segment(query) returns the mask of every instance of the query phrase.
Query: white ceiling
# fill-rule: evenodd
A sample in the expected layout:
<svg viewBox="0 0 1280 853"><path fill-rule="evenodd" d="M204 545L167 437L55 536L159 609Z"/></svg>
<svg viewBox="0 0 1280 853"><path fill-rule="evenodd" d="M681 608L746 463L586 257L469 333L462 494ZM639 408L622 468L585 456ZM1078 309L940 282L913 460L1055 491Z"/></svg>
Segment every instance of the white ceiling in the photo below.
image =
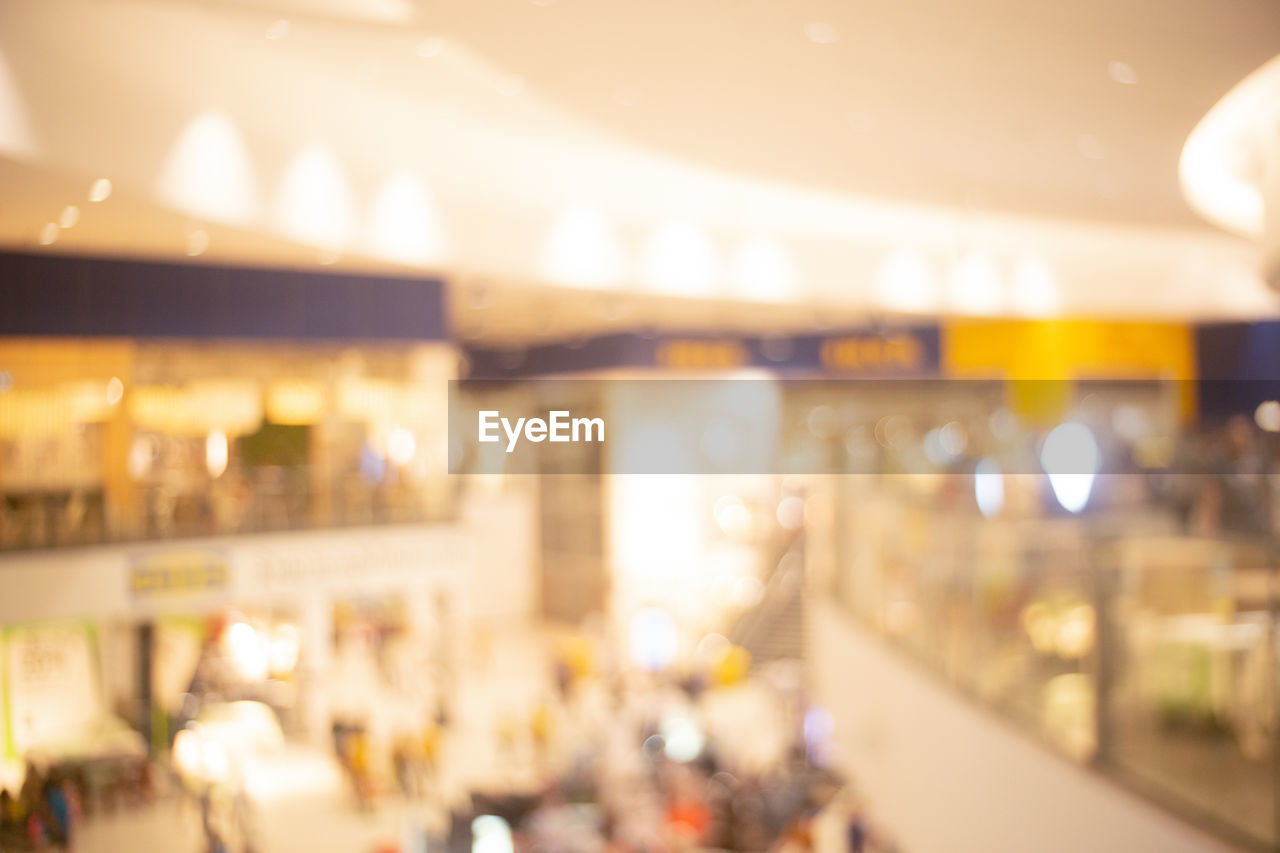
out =
<svg viewBox="0 0 1280 853"><path fill-rule="evenodd" d="M312 244L342 243L337 268L433 270L451 275L464 333L509 339L649 322L794 327L902 309L881 304L884 259L908 249L935 273L940 290L960 257L980 251L1006 279L1028 254L1046 263L1062 293L1054 313L1178 317L1271 315L1277 306L1255 275L1256 249L1195 220L1178 194L1177 155L1191 127L1226 89L1280 48L1280 3L1238 0L1226 8L1213 2L1029 4L1003 0L954 3L662 0L639 4L602 0L291 0L233 3L0 1L0 243L32 247L63 204L79 201L85 215L49 249L182 257L193 229L206 233L209 258L306 266L335 253ZM745 245L763 240L785 253L795 281L764 303L744 302L727 279L681 299L660 298L645 290L646 247L672 218L693 224L728 270ZM550 286L545 263L548 239L565 210L585 201L601 215L619 247L609 294ZM408 258L386 253L376 212L391 183L406 176L427 190L427 206L440 231ZM239 146L242 170L201 169L175 153L198 117L211 115ZM306 151L341 174L335 193L286 201L288 178ZM100 206L82 202L89 180L110 176L118 191ZM955 307L938 298L907 310L944 314Z"/></svg>

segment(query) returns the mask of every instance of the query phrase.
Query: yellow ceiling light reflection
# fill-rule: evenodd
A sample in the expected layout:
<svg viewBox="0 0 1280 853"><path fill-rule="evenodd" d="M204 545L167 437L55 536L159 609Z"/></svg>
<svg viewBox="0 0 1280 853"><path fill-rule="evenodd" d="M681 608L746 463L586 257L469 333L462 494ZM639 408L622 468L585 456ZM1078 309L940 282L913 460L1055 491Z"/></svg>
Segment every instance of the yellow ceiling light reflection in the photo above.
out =
<svg viewBox="0 0 1280 853"><path fill-rule="evenodd" d="M211 111L194 118L181 132L162 171L159 188L162 198L180 210L198 218L231 223L247 223L255 217L258 204L256 184L248 151L239 131L229 117L221 112Z"/></svg>
<svg viewBox="0 0 1280 853"><path fill-rule="evenodd" d="M1003 297L999 272L991 258L983 252L968 251L952 269L949 285L950 306L959 314L992 315L999 313L1003 306Z"/></svg>
<svg viewBox="0 0 1280 853"><path fill-rule="evenodd" d="M732 260L731 279L737 295L750 299L762 301L789 301L797 295L798 282L796 272L790 256L783 246L772 238L754 237L746 240L737 247Z"/></svg>
<svg viewBox="0 0 1280 853"><path fill-rule="evenodd" d="M543 256L543 273L549 281L570 286L587 287L603 287L617 285L622 277L622 254L617 241L605 218L597 209L587 203L577 203L566 209L555 222Z"/></svg>
<svg viewBox="0 0 1280 853"><path fill-rule="evenodd" d="M347 242L353 231L352 199L341 163L329 148L313 144L299 152L285 172L276 202L276 215L279 226L288 235L303 242L325 247L340 247Z"/></svg>
<svg viewBox="0 0 1280 853"><path fill-rule="evenodd" d="M400 173L387 180L378 192L373 205L370 223L370 240L373 250L383 258L413 264L426 264L437 263L443 258L444 244L440 222L436 208L420 178L407 173Z"/></svg>
<svg viewBox="0 0 1280 853"><path fill-rule="evenodd" d="M916 250L900 249L891 253L885 260L877 277L876 289L878 302L887 309L906 312L918 312L930 310L937 305L937 288L934 274L923 254Z"/></svg>
<svg viewBox="0 0 1280 853"><path fill-rule="evenodd" d="M660 225L652 235L646 248L643 265L644 283L658 292L686 296L709 296L716 292L720 279L720 265L715 246L702 228L684 220L668 220Z"/></svg>

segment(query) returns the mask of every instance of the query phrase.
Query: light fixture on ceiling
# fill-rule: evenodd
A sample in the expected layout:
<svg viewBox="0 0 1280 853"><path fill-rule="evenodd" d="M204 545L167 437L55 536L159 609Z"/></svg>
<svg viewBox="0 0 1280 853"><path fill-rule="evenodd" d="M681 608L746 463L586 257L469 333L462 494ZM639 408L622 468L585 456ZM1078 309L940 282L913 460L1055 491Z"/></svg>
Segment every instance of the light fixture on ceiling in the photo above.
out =
<svg viewBox="0 0 1280 853"><path fill-rule="evenodd" d="M1016 260L1012 278L1012 289L1010 301L1014 310L1021 315L1033 317L1048 317L1059 313L1061 309L1061 296L1057 280L1047 262L1039 254L1025 253Z"/></svg>
<svg viewBox="0 0 1280 853"><path fill-rule="evenodd" d="M591 204L580 202L572 205L560 214L552 228L542 259L542 270L547 279L558 284L582 287L606 287L618 284L622 277L622 254L617 241L605 217Z"/></svg>
<svg viewBox="0 0 1280 853"><path fill-rule="evenodd" d="M78 224L80 217L80 211L77 205L67 205L61 210L58 220L58 224L61 229L69 229Z"/></svg>
<svg viewBox="0 0 1280 853"><path fill-rule="evenodd" d="M54 243L58 238L60 229L57 223L53 222L48 222L43 227L40 233L39 240L40 245L48 246Z"/></svg>
<svg viewBox="0 0 1280 853"><path fill-rule="evenodd" d="M731 270L731 280L737 295L753 300L779 302L787 301L795 297L797 286L797 275L790 255L778 241L767 237L751 237L739 244L733 256Z"/></svg>
<svg viewBox="0 0 1280 853"><path fill-rule="evenodd" d="M374 251L386 259L414 264L428 264L440 262L444 253L444 243L440 221L436 208L423 182L415 175L402 171L391 177L384 183L375 199L370 219L370 241Z"/></svg>
<svg viewBox="0 0 1280 853"><path fill-rule="evenodd" d="M984 252L969 249L952 268L949 283L949 295L952 308L959 313L975 315L993 315L999 313L1004 304L999 272L993 260Z"/></svg>
<svg viewBox="0 0 1280 853"><path fill-rule="evenodd" d="M277 223L286 234L303 242L331 249L341 248L350 237L353 229L352 203L347 181L341 163L329 148L323 145L313 144L300 151L287 168L279 189L276 205Z"/></svg>
<svg viewBox="0 0 1280 853"><path fill-rule="evenodd" d="M886 309L905 312L920 312L936 308L937 290L934 274L921 251L899 248L890 253L881 265L876 282L877 302Z"/></svg>
<svg viewBox="0 0 1280 853"><path fill-rule="evenodd" d="M711 296L719 285L720 265L715 246L700 226L684 220L670 219L661 223L653 233L646 247L643 265L643 277L646 284L659 292L690 296Z"/></svg>
<svg viewBox="0 0 1280 853"><path fill-rule="evenodd" d="M240 224L250 221L256 215L257 203L256 184L247 148L238 129L228 116L218 111L208 111L195 117L180 133L161 173L159 191L163 199L181 211L199 219Z"/></svg>

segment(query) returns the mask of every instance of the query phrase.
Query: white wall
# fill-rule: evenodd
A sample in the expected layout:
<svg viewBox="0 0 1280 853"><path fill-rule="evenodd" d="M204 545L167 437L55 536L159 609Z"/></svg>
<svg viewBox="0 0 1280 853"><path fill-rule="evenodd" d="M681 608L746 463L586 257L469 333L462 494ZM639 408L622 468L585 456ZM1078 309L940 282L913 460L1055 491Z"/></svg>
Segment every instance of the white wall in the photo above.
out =
<svg viewBox="0 0 1280 853"><path fill-rule="evenodd" d="M971 703L880 643L827 601L811 601L808 625L814 698L833 712L841 754L873 817L889 829L901 848L912 853L1056 853L1156 851L1163 853L1198 853L1231 849L1087 769L1059 758L991 713Z"/></svg>

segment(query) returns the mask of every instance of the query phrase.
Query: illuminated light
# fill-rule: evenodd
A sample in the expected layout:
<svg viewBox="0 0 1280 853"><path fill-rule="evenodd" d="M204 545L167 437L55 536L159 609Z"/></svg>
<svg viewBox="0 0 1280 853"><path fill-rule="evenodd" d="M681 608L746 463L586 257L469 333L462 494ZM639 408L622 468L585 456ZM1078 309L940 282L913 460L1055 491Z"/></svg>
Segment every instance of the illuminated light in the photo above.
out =
<svg viewBox="0 0 1280 853"><path fill-rule="evenodd" d="M570 286L587 287L615 286L622 278L622 254L617 241L608 223L598 210L586 203L576 203L560 214L553 227L543 257L543 273L549 281Z"/></svg>
<svg viewBox="0 0 1280 853"><path fill-rule="evenodd" d="M966 253L952 269L949 285L951 305L958 313L976 315L990 315L999 313L1003 305L1002 291L999 273L993 261L985 253L971 251Z"/></svg>
<svg viewBox="0 0 1280 853"><path fill-rule="evenodd" d="M740 498L732 495L728 495L718 498L714 505L713 514L717 524L726 535L737 537L742 537L750 534L753 524L752 515Z"/></svg>
<svg viewBox="0 0 1280 853"><path fill-rule="evenodd" d="M40 233L39 242L42 245L52 245L58 238L60 230L56 222L49 222L44 225Z"/></svg>
<svg viewBox="0 0 1280 853"><path fill-rule="evenodd" d="M630 652L633 662L643 669L654 672L666 669L674 663L676 656L678 643L677 630L673 618L664 610L649 607L636 613L630 621Z"/></svg>
<svg viewBox="0 0 1280 853"><path fill-rule="evenodd" d="M206 438L205 453L206 467L210 476L216 479L224 473L228 466L229 456L228 440L225 432L219 429L211 430Z"/></svg>
<svg viewBox="0 0 1280 853"><path fill-rule="evenodd" d="M1056 315L1061 311L1061 296L1057 281L1048 265L1040 256L1027 254L1020 257L1016 262L1013 274L1011 300L1013 308L1019 314L1032 317L1044 317Z"/></svg>
<svg viewBox="0 0 1280 853"><path fill-rule="evenodd" d="M288 37L291 31L291 23L286 19L280 19L271 23L265 30L265 37L269 40L277 41Z"/></svg>
<svg viewBox="0 0 1280 853"><path fill-rule="evenodd" d="M23 158L31 157L37 154L37 148L31 129L26 108L19 88L2 53L0 53L0 151Z"/></svg>
<svg viewBox="0 0 1280 853"><path fill-rule="evenodd" d="M1147 436L1151 429L1150 420L1142 408L1133 404L1123 404L1115 409L1112 415L1112 427L1118 436L1129 442L1135 442Z"/></svg>
<svg viewBox="0 0 1280 853"><path fill-rule="evenodd" d="M780 501L776 511L776 517L780 526L788 530L797 530L803 525L805 514L805 500L799 496L791 495Z"/></svg>
<svg viewBox="0 0 1280 853"><path fill-rule="evenodd" d="M94 203L99 203L108 199L111 194L113 189L112 182L106 178L97 178L91 185L87 197L89 202Z"/></svg>
<svg viewBox="0 0 1280 853"><path fill-rule="evenodd" d="M299 659L300 651L299 633L296 627L289 625L280 625L274 633L269 650L269 662L271 672L278 674L288 674L295 669Z"/></svg>
<svg viewBox="0 0 1280 853"><path fill-rule="evenodd" d="M514 853L515 848L511 829L507 821L500 817L491 815L482 815L475 818L471 823L472 839L472 853Z"/></svg>
<svg viewBox="0 0 1280 853"><path fill-rule="evenodd" d="M325 389L321 383L302 380L283 380L271 384L267 391L265 406L266 415L272 423L284 425L313 425L319 423L325 414L327 399Z"/></svg>
<svg viewBox="0 0 1280 853"><path fill-rule="evenodd" d="M496 85L498 92L504 96L511 97L518 95L524 90L525 84L524 78L518 74L508 74L500 78Z"/></svg>
<svg viewBox="0 0 1280 853"><path fill-rule="evenodd" d="M764 597L764 586L758 578L751 576L744 576L735 580L732 593L732 602L735 606L746 609L756 606Z"/></svg>
<svg viewBox="0 0 1280 853"><path fill-rule="evenodd" d="M69 229L75 226L80 221L80 211L77 205L68 205L63 208L58 219L58 226L63 229Z"/></svg>
<svg viewBox="0 0 1280 853"><path fill-rule="evenodd" d="M431 198L421 180L414 175L401 173L390 178L383 185L374 202L370 221L371 241L374 251L384 258L414 264L428 264L441 261L444 254L444 244L439 217Z"/></svg>
<svg viewBox="0 0 1280 853"><path fill-rule="evenodd" d="M738 294L748 299L763 301L785 301L795 297L797 288L797 276L791 258L781 244L769 238L756 237L746 240L737 247L731 263L731 282Z"/></svg>
<svg viewBox="0 0 1280 853"><path fill-rule="evenodd" d="M712 633L704 636L699 642L695 651L696 656L704 661L715 662L722 658L732 645L728 639L719 633Z"/></svg>
<svg viewBox="0 0 1280 853"><path fill-rule="evenodd" d="M329 249L341 249L352 233L352 201L341 163L327 147L312 145L300 151L286 170L277 198L276 211L278 224L289 235L303 242Z"/></svg>
<svg viewBox="0 0 1280 853"><path fill-rule="evenodd" d="M1078 136L1076 144L1077 150L1082 157L1092 160L1101 160L1105 158L1105 149L1102 142L1097 136L1090 134L1082 134Z"/></svg>
<svg viewBox="0 0 1280 853"><path fill-rule="evenodd" d="M121 400L123 396L124 388L123 382L117 377L113 377L107 382L106 393L106 397L108 404L113 406L118 404Z"/></svg>
<svg viewBox="0 0 1280 853"><path fill-rule="evenodd" d="M1213 106L1192 131L1183 147L1179 163L1179 177L1183 195L1195 210L1209 221L1236 234L1255 239L1263 237L1266 217L1258 159L1268 139L1273 139L1275 94L1280 90L1280 60L1280 55L1270 60L1239 83Z"/></svg>
<svg viewBox="0 0 1280 853"><path fill-rule="evenodd" d="M667 757L673 761L686 763L694 760L700 755L706 744L705 736L694 720L690 717L683 715L676 715L665 720L662 727L662 734L665 746L664 751Z"/></svg>
<svg viewBox="0 0 1280 853"><path fill-rule="evenodd" d="M1107 66L1107 73L1111 80L1122 85L1136 85L1138 82L1138 75L1134 68L1126 62L1119 60L1111 60Z"/></svg>
<svg viewBox="0 0 1280 853"><path fill-rule="evenodd" d="M183 729L176 735L172 748L172 757L174 765L181 775L189 779L198 779L204 776L203 759L203 746L200 736L194 731L190 729Z"/></svg>
<svg viewBox="0 0 1280 853"><path fill-rule="evenodd" d="M127 459L127 470L130 477L135 480L141 480L150 472L153 459L153 446L151 441L147 436L139 435L132 440Z"/></svg>
<svg viewBox="0 0 1280 853"><path fill-rule="evenodd" d="M812 21L804 24L803 33L812 43L825 45L835 43L838 39L838 33L834 26L828 23L820 21Z"/></svg>
<svg viewBox="0 0 1280 853"><path fill-rule="evenodd" d="M209 245L209 238L207 232L201 227L195 227L188 230L185 239L185 253L189 256L198 256L204 253L207 249Z"/></svg>
<svg viewBox="0 0 1280 853"><path fill-rule="evenodd" d="M1280 432L1280 401L1272 400L1261 403L1255 411L1255 420L1259 428L1268 432Z"/></svg>
<svg viewBox="0 0 1280 853"><path fill-rule="evenodd" d="M332 265L337 263L341 258L342 254L340 250L331 248L321 248L317 253L317 262L322 265Z"/></svg>
<svg viewBox="0 0 1280 853"><path fill-rule="evenodd" d="M980 512L986 519L999 515L1004 506L1005 494L1002 470L995 459L987 457L979 461L975 468L974 479L974 487L975 499Z"/></svg>
<svg viewBox="0 0 1280 853"><path fill-rule="evenodd" d="M1054 642L1056 650L1061 657L1071 659L1084 658L1093 649L1095 619L1093 608L1085 603L1073 608L1058 620L1055 633Z"/></svg>
<svg viewBox="0 0 1280 853"><path fill-rule="evenodd" d="M916 312L934 308L937 300L937 289L934 275L927 261L920 252L908 250L896 250L887 257L878 274L876 287L878 300L883 307L896 311Z"/></svg>
<svg viewBox="0 0 1280 853"><path fill-rule="evenodd" d="M647 244L643 264L643 279L647 285L658 292L690 296L705 296L714 294L719 283L720 267L715 246L701 228L691 223L679 220L668 220L657 228Z"/></svg>
<svg viewBox="0 0 1280 853"><path fill-rule="evenodd" d="M939 430L939 439L941 447L950 457L955 458L963 454L968 445L968 434L964 426L958 421L950 421Z"/></svg>
<svg viewBox="0 0 1280 853"><path fill-rule="evenodd" d="M1101 452L1094 436L1087 426L1076 422L1067 422L1054 428L1046 438L1041 451L1041 463L1048 476L1055 497L1063 508L1074 514L1083 510L1088 501L1096 475L1101 466Z"/></svg>
<svg viewBox="0 0 1280 853"><path fill-rule="evenodd" d="M391 431L387 439L387 458L396 465L402 467L413 460L416 448L416 442L413 435L409 430L399 426Z"/></svg>
<svg viewBox="0 0 1280 853"><path fill-rule="evenodd" d="M248 622L238 621L228 626L226 634L226 647L237 669L244 678L251 680L261 680L267 676L269 669L268 653L264 643L258 632Z"/></svg>
<svg viewBox="0 0 1280 853"><path fill-rule="evenodd" d="M206 112L192 120L181 132L162 170L159 191L163 199L178 209L196 218L242 224L252 220L257 210L257 191L248 151L238 130L227 116L218 112Z"/></svg>
<svg viewBox="0 0 1280 853"><path fill-rule="evenodd" d="M441 54L443 47L443 40L439 37L432 36L422 39L418 44L415 51L416 55L423 58L436 58Z"/></svg>

